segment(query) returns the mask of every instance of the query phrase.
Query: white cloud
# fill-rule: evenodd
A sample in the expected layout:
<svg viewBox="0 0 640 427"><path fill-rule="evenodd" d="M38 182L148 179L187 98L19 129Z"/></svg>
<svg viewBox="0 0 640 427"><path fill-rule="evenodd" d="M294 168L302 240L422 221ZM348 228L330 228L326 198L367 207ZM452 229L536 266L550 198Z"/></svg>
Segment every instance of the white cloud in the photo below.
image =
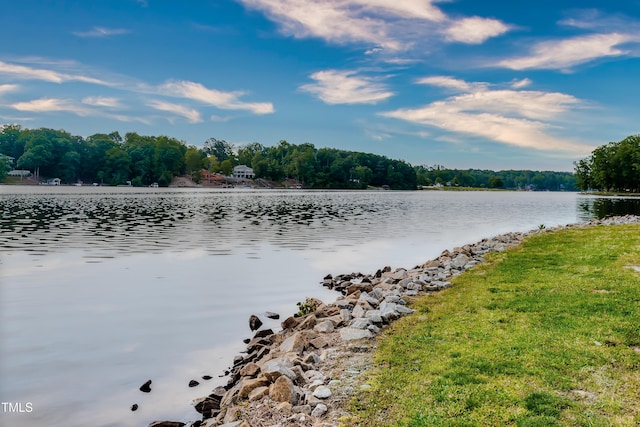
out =
<svg viewBox="0 0 640 427"><path fill-rule="evenodd" d="M571 108L579 107L582 101L567 94L532 91L473 89L475 83L469 83L470 92L437 101L420 108L396 110L382 113L383 116L435 127L448 131L481 137L504 144L541 150L568 152L575 155L587 155L594 147L554 136L550 133L556 126L557 121Z"/></svg>
<svg viewBox="0 0 640 427"><path fill-rule="evenodd" d="M34 100L14 103L8 106L20 111L35 113L69 112L82 117L91 116L103 117L125 122L138 122L146 124L152 124L148 119L134 116L108 113L79 104L70 99L50 98L41 98Z"/></svg>
<svg viewBox="0 0 640 427"><path fill-rule="evenodd" d="M5 93L17 91L19 89L19 85L13 84L0 84L0 95L4 94Z"/></svg>
<svg viewBox="0 0 640 427"><path fill-rule="evenodd" d="M429 38L437 36L449 26L449 40L470 43L480 43L490 37L501 34L507 30L507 26L496 20L474 17L451 22L444 12L434 4L435 0L324 0L320 2L313 0L238 0L246 6L261 11L270 19L279 24L283 33L296 37L317 37L332 43L342 44L351 43L363 43L375 46L367 51L371 53L380 48L387 51L406 50L417 44L423 51Z"/></svg>
<svg viewBox="0 0 640 427"><path fill-rule="evenodd" d="M515 89L518 89L529 86L533 83L532 82L530 79L526 78L519 80L515 80L511 83L511 87Z"/></svg>
<svg viewBox="0 0 640 427"><path fill-rule="evenodd" d="M242 110L246 110L256 114L266 114L273 113L274 109L272 103L258 103L244 102L239 100L240 96L244 95L244 92L237 91L233 92L225 92L207 88L199 83L188 81L170 81L157 88L159 94L167 96L177 97L200 101L206 104L214 106L221 109Z"/></svg>
<svg viewBox="0 0 640 427"><path fill-rule="evenodd" d="M78 105L71 100L55 98L41 98L34 100L14 103L10 106L19 111L37 112L40 113L65 111L63 112L71 112L80 116L87 116L91 114L91 110L85 107Z"/></svg>
<svg viewBox="0 0 640 427"><path fill-rule="evenodd" d="M458 79L448 76L429 76L417 80L416 83L429 85L451 89L464 92L474 90L480 90L486 88L488 84L479 82L469 83L463 80Z"/></svg>
<svg viewBox="0 0 640 427"><path fill-rule="evenodd" d="M101 85L109 85L109 83L99 79L83 75L65 73L47 69L29 67L0 61L0 74L10 75L11 77L26 80L39 80L57 83L61 83L71 81L77 81Z"/></svg>
<svg viewBox="0 0 640 427"><path fill-rule="evenodd" d="M333 0L318 3L314 0L241 0L246 6L263 11L271 19L279 23L284 33L298 38L307 37L318 37L334 43L362 42L371 43L393 49L399 49L399 44L387 35L388 29L384 20L372 16L366 17L362 16L363 9L362 5L352 1L341 2Z"/></svg>
<svg viewBox="0 0 640 427"><path fill-rule="evenodd" d="M130 30L118 28L107 28L95 26L91 30L85 31L76 31L71 33L76 36L86 38L95 38L108 37L110 36L127 34L131 32Z"/></svg>
<svg viewBox="0 0 640 427"><path fill-rule="evenodd" d="M317 82L300 86L301 90L312 94L328 104L374 104L384 100L394 95L393 92L388 91L384 85L368 77L357 76L355 71L324 70L311 74L310 77Z"/></svg>
<svg viewBox="0 0 640 427"><path fill-rule="evenodd" d="M499 20L479 17L470 17L454 21L452 25L445 30L445 36L447 40L470 44L480 44L486 41L487 39L501 35L505 33L509 30L509 26L506 25Z"/></svg>
<svg viewBox="0 0 640 427"><path fill-rule="evenodd" d="M200 114L197 110L189 108L185 106L177 104L156 100L149 102L148 105L155 109L168 112L184 117L191 123L198 123L202 121Z"/></svg>
<svg viewBox="0 0 640 427"><path fill-rule="evenodd" d="M639 37L620 33L611 33L609 34L594 34L566 39L542 42L533 46L531 54L523 57L501 60L497 65L515 70L534 69L554 69L567 70L574 66L595 60L604 57L613 57L626 55L630 52L619 47L622 44L635 41L640 41Z"/></svg>
<svg viewBox="0 0 640 427"><path fill-rule="evenodd" d="M89 96L82 99L82 103L85 104L99 107L116 108L123 108L123 107L118 98L112 97Z"/></svg>

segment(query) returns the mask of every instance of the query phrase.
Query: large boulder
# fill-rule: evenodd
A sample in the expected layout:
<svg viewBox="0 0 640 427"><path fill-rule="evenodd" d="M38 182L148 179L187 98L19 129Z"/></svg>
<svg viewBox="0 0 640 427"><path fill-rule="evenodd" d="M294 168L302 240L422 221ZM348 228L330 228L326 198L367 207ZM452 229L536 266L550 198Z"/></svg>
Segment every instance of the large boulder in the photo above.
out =
<svg viewBox="0 0 640 427"><path fill-rule="evenodd" d="M259 387L268 386L270 381L265 377L261 377L253 379L243 379L240 383L238 398L242 399L247 398L251 392L255 389Z"/></svg>
<svg viewBox="0 0 640 427"><path fill-rule="evenodd" d="M279 377L284 375L292 380L296 378L296 373L290 368L291 364L283 359L273 359L264 363L261 369L264 376L271 382L276 381Z"/></svg>
<svg viewBox="0 0 640 427"><path fill-rule="evenodd" d="M279 350L284 353L293 352L300 353L304 350L305 346L305 342L304 338L302 334L298 332L296 332L283 341L280 345Z"/></svg>
<svg viewBox="0 0 640 427"><path fill-rule="evenodd" d="M333 322L329 320L326 320L319 323L314 327L314 331L321 333L329 333L334 331L334 326Z"/></svg>
<svg viewBox="0 0 640 427"><path fill-rule="evenodd" d="M293 381L283 374L282 376L278 377L274 383L269 387L269 397L273 400L277 402L286 402L294 404L295 391L294 388Z"/></svg>

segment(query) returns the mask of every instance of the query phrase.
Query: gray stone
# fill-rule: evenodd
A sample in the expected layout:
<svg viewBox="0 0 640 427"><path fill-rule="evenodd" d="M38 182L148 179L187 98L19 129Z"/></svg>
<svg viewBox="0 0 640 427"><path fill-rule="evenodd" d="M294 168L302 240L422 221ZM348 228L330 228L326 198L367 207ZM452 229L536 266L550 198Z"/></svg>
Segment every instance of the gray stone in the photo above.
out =
<svg viewBox="0 0 640 427"><path fill-rule="evenodd" d="M314 327L314 331L321 333L329 333L334 331L334 326L333 322L329 320L325 320L325 321L319 323Z"/></svg>
<svg viewBox="0 0 640 427"><path fill-rule="evenodd" d="M356 318L351 321L349 325L353 328L360 329L366 329L370 324L371 326L371 319L367 318Z"/></svg>
<svg viewBox="0 0 640 427"><path fill-rule="evenodd" d="M381 315L387 318L387 319L392 320L398 318L400 314L399 313L396 309L398 305L394 303L390 303L386 301L383 301L380 305L380 309Z"/></svg>
<svg viewBox="0 0 640 427"><path fill-rule="evenodd" d="M303 336L298 332L296 332L282 342L279 348L281 352L287 353L288 352L293 352L300 353L304 350L305 344ZM315 316L312 317L315 319Z"/></svg>
<svg viewBox="0 0 640 427"><path fill-rule="evenodd" d="M371 310L366 313L366 317L371 320L372 323L376 324L380 324L384 322L384 320L381 315L381 312L378 310Z"/></svg>
<svg viewBox="0 0 640 427"><path fill-rule="evenodd" d="M375 298L379 301L383 299L384 298L384 294L383 290L377 287L371 292L370 291L370 295Z"/></svg>
<svg viewBox="0 0 640 427"><path fill-rule="evenodd" d="M411 283L410 277L409 279L407 276L407 278L400 280L397 284L402 287L405 288L407 288L408 284Z"/></svg>
<svg viewBox="0 0 640 427"><path fill-rule="evenodd" d="M364 308L360 305L356 305L353 309L351 313L351 315L355 318L361 318L365 316L366 312Z"/></svg>
<svg viewBox="0 0 640 427"><path fill-rule="evenodd" d="M405 305L396 305L395 310L399 312L401 314L410 314L414 312L415 310L409 308L404 306Z"/></svg>
<svg viewBox="0 0 640 427"><path fill-rule="evenodd" d="M414 290L421 291L423 287L424 284L419 282L420 281L413 281L409 283L406 288L409 290Z"/></svg>
<svg viewBox="0 0 640 427"><path fill-rule="evenodd" d="M313 396L319 399L326 399L332 396L332 392L331 391L328 387L324 386L318 386L313 392Z"/></svg>
<svg viewBox="0 0 640 427"><path fill-rule="evenodd" d="M459 269L464 267L464 265L468 263L471 259L466 255L462 253L458 255L451 261L451 264L455 267Z"/></svg>
<svg viewBox="0 0 640 427"><path fill-rule="evenodd" d="M377 334L379 333L381 329L377 326L372 324L367 327L367 330L371 331L373 334Z"/></svg>
<svg viewBox="0 0 640 427"><path fill-rule="evenodd" d="M390 277L394 280L398 281L404 279L408 277L407 271L404 269L399 269L392 273Z"/></svg>
<svg viewBox="0 0 640 427"><path fill-rule="evenodd" d="M340 329L340 336L342 340L347 341L361 339L366 338L370 338L374 335L368 330L364 329L359 329L348 327Z"/></svg>
<svg viewBox="0 0 640 427"><path fill-rule="evenodd" d="M270 381L275 381L279 377L283 375L286 376L292 380L296 379L296 373L290 368L290 364L286 362L282 359L273 359L268 361L263 365L261 369L264 376Z"/></svg>
<svg viewBox="0 0 640 427"><path fill-rule="evenodd" d="M326 414L328 410L327 406L321 403L318 403L311 413L311 416L318 418L322 417Z"/></svg>
<svg viewBox="0 0 640 427"><path fill-rule="evenodd" d="M365 302L372 306L373 307L377 307L379 304L379 300L371 296L366 292L362 292L359 298L358 299L359 302Z"/></svg>

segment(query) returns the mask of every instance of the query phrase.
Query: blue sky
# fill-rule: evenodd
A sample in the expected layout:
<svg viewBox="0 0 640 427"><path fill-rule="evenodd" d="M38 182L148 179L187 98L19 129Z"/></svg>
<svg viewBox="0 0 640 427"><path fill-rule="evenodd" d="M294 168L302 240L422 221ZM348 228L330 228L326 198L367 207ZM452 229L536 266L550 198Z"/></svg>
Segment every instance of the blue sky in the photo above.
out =
<svg viewBox="0 0 640 427"><path fill-rule="evenodd" d="M573 170L572 162L589 154L595 147L640 132L640 0L437 1L431 0L68 0L20 0L4 6L0 37L0 123L17 123L27 128L49 127L84 136L114 131L174 137L199 147L211 136L240 145L256 141L268 146L283 140L380 154L418 164L438 164L453 168Z"/></svg>

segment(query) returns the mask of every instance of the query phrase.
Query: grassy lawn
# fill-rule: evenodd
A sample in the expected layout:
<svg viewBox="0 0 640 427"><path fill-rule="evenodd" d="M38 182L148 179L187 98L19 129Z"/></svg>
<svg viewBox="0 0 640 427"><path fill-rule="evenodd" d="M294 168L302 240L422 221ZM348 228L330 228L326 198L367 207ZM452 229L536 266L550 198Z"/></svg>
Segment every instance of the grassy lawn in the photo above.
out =
<svg viewBox="0 0 640 427"><path fill-rule="evenodd" d="M352 417L343 420L345 425L376 426L635 426L640 425L640 272L631 266L640 266L640 227L635 225L573 229L535 235L515 249L487 257L489 261L456 278L451 289L416 299L411 305L417 312L396 322L381 337L375 359L375 365L367 381L372 386L351 403Z"/></svg>

